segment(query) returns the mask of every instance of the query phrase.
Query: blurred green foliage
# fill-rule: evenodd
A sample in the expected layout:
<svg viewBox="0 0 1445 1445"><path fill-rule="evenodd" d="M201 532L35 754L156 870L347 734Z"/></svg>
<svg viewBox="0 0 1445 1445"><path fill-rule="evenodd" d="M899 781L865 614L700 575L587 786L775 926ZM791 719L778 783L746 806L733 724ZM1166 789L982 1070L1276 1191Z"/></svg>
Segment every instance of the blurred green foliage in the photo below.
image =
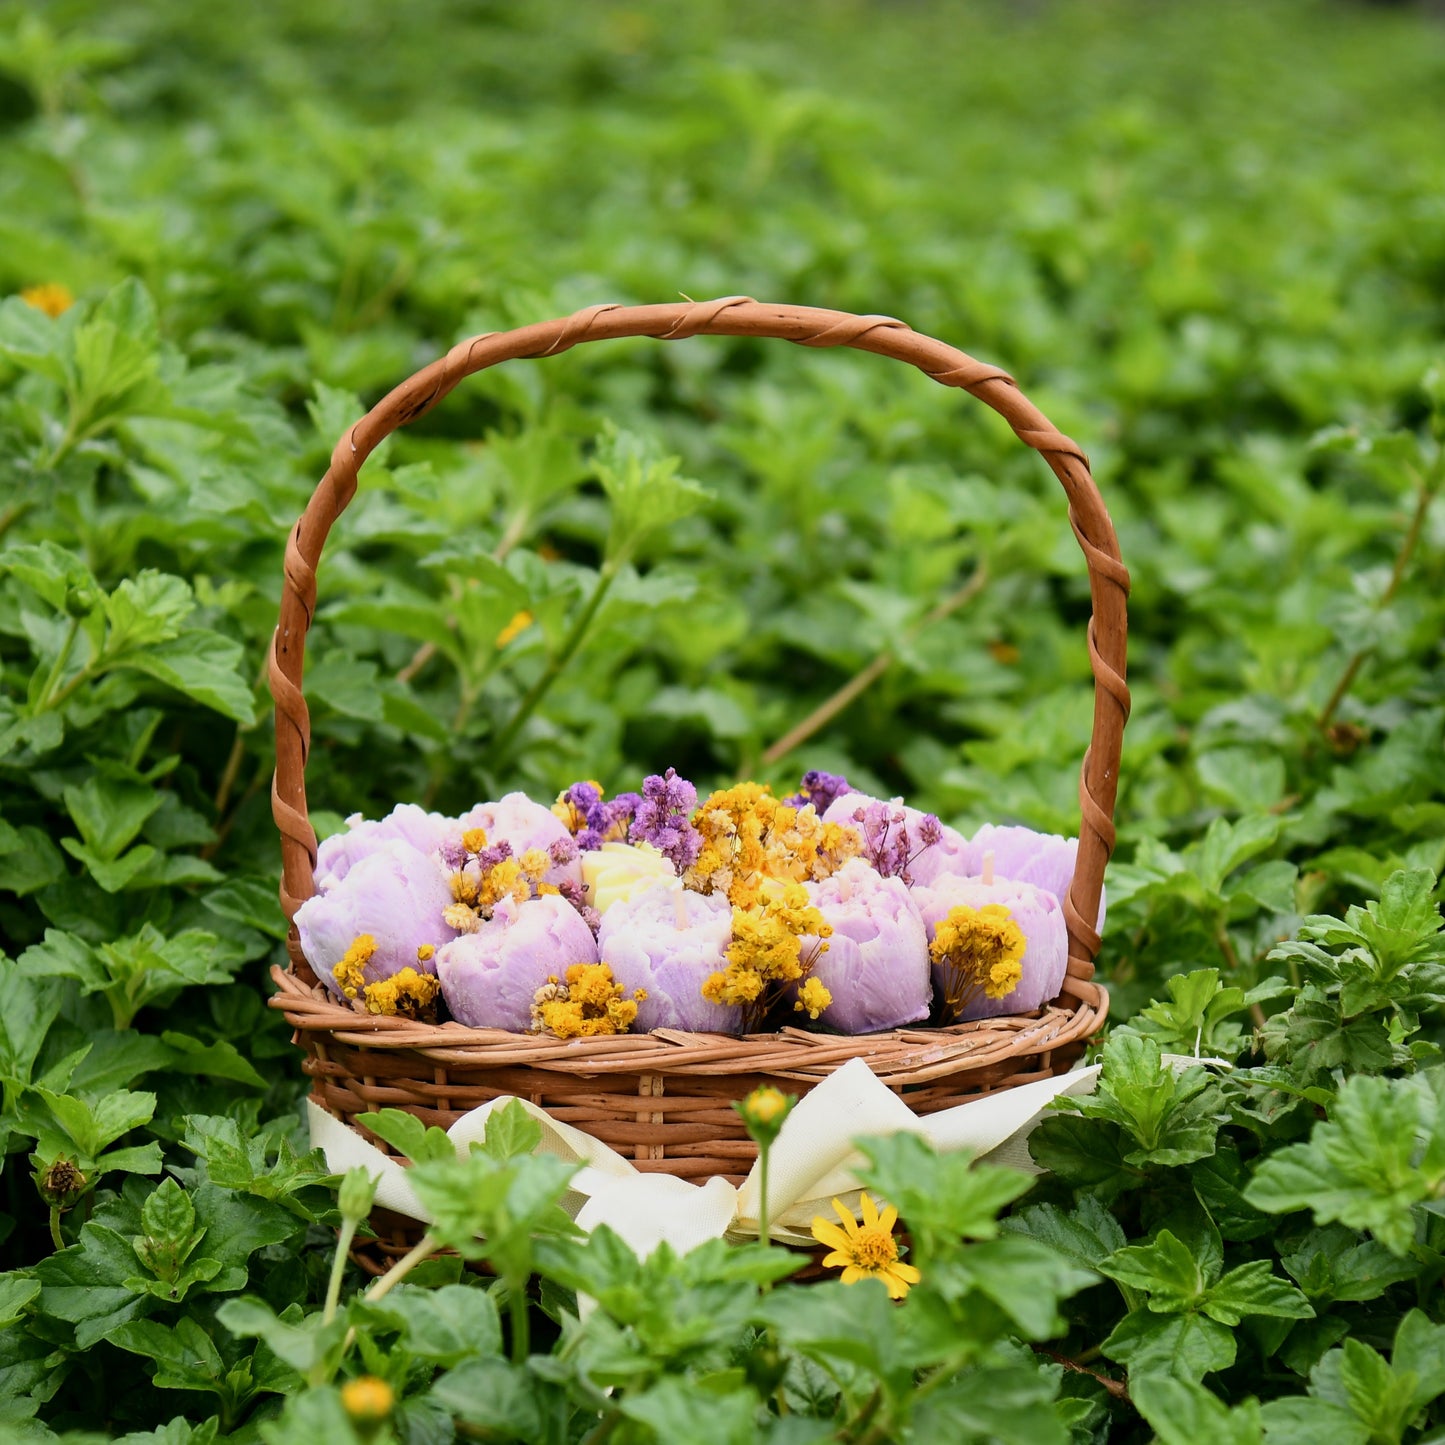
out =
<svg viewBox="0 0 1445 1445"><path fill-rule="evenodd" d="M1131 686L1103 969L1124 1019L1188 969L1218 969L1230 1006L1180 988L1137 1027L1236 1039L1235 1000L1267 1005L1279 966L1305 995L1290 1028L1354 1031L1350 1069L1398 1065L1402 1023L1352 1017L1305 942L1266 963L1306 918L1378 898L1397 869L1430 883L1445 864L1445 525L1439 505L1445 390L1445 26L1428 11L1306 0L1270 4L736 3L259 3L233 8L51 3L0 8L0 322L0 1072L10 1153L0 1190L0 1251L17 1267L86 1230L137 1231L149 1170L200 1154L254 1205L274 1309L316 1300L326 1265L303 1230L326 1212L295 1154L298 1059L261 1004L265 964L281 955L263 658L277 610L284 539L342 430L394 384L465 335L564 314L583 305L733 294L892 315L1005 368L1090 455L1133 575ZM671 763L701 785L826 767L962 825L1015 820L1071 833L1090 715L1084 571L1054 479L984 407L875 357L703 338L593 346L476 377L375 457L325 553L306 677L315 741L307 782L318 827L417 798L453 812L516 785L545 797L578 776L625 788ZM44 1331L3 1386L62 1424L94 1425L82 1402L110 1359L92 1316ZM879 678L800 749L767 763L775 741L882 656ZM52 1212L23 1161L33 1151L37 1180L61 1155L83 1160L84 1189ZM229 1429L257 1387L228 1354L216 1386ZM53 320L14 294L49 282L79 298ZM673 489L665 525L638 507L638 479ZM141 1308L112 1263L95 1267L127 1321ZM115 1414L122 1427L165 1418L144 1388ZM202 1300L245 1262L219 1255Z"/></svg>

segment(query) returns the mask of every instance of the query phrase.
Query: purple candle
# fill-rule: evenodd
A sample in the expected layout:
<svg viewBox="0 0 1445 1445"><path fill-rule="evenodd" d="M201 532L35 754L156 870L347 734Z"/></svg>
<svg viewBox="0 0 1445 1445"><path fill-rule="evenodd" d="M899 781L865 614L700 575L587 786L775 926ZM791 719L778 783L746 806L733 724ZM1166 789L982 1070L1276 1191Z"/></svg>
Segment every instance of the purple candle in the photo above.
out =
<svg viewBox="0 0 1445 1445"><path fill-rule="evenodd" d="M508 896L498 903L492 917L438 951L435 965L451 1015L466 1026L526 1032L531 1025L531 1008L536 991L551 978L564 980L569 965L599 962L594 936L576 909L557 895L546 895L519 903Z"/></svg>
<svg viewBox="0 0 1445 1445"><path fill-rule="evenodd" d="M942 873L963 871L960 860L966 845L963 836L931 815L904 805L900 798L886 802L852 791L834 799L823 815L824 821L856 828L865 839L862 854L882 876L899 876L909 885L927 885Z"/></svg>
<svg viewBox="0 0 1445 1445"><path fill-rule="evenodd" d="M340 998L344 993L333 972L359 937L371 937L373 948L360 974L366 985L389 977L408 965L426 973L434 970L418 957L418 949L438 949L457 935L442 919L443 909L453 900L445 878L435 861L404 841L384 842L349 866L343 879L305 902L294 916L303 954L326 986Z"/></svg>
<svg viewBox="0 0 1445 1445"><path fill-rule="evenodd" d="M347 820L347 830L324 840L318 846L315 881L318 892L324 893L343 880L357 863L394 841L405 842L428 858L437 851L454 827L451 820L413 804L400 804L385 819L369 821L354 813Z"/></svg>
<svg viewBox="0 0 1445 1445"><path fill-rule="evenodd" d="M700 1032L739 1033L742 1022L741 1006L712 1003L701 995L702 984L713 974L727 968L726 951L732 939L733 911L724 896L699 894L664 882L612 903L603 915L598 940L599 955L612 969L614 977L628 998L639 988L648 996L639 1002L635 1031L665 1028Z"/></svg>
<svg viewBox="0 0 1445 1445"><path fill-rule="evenodd" d="M847 1034L878 1032L927 1019L931 996L927 935L920 909L901 877L881 877L865 860L855 857L825 881L805 885L811 901L834 931L811 973L833 997L820 1016L825 1023ZM804 957L813 941L805 940Z"/></svg>
<svg viewBox="0 0 1445 1445"><path fill-rule="evenodd" d="M1067 935L1060 903L1052 893L1032 884L993 877L990 860L985 858L985 874L977 879L943 875L932 887L915 891L930 943L936 938L939 926L958 907L979 915L989 904L1006 911L1006 918L1022 932L1021 976L1016 986L1001 998L989 998L980 988L965 999L958 1016L960 1020L979 1019L1033 1011L1056 997L1062 984L1067 962ZM933 965L933 984L941 1000L958 988L948 968ZM977 918L981 944L987 944L983 934L999 920L998 913Z"/></svg>

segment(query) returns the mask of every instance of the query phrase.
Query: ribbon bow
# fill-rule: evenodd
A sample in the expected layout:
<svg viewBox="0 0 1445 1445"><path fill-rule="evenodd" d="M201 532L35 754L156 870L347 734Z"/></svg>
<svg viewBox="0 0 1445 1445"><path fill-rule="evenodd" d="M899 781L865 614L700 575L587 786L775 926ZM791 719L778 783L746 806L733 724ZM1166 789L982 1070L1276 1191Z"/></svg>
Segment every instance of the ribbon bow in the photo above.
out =
<svg viewBox="0 0 1445 1445"><path fill-rule="evenodd" d="M1060 1095L1090 1093L1100 1070L1095 1066L987 1095L945 1111L918 1117L857 1058L815 1086L788 1116L770 1153L770 1236L781 1243L811 1245L810 1220L835 1197L856 1206L860 1184L854 1170L865 1161L853 1143L856 1138L906 1131L920 1135L941 1151L968 1149L988 1162L1036 1172L1024 1142L1050 1103ZM641 1256L664 1241L682 1253L714 1237L755 1238L759 1227L759 1171L756 1164L740 1188L717 1176L700 1186L665 1174L641 1172L613 1149L525 1100L518 1101L543 1128L539 1151L581 1165L561 1205L588 1231L605 1222ZM407 1180L407 1169L311 1100L307 1100L312 1143L323 1150L330 1170L341 1174L359 1165L378 1178L377 1204L427 1223L430 1217ZM461 1155L483 1138L490 1113L509 1101L499 1097L461 1116L447 1132Z"/></svg>

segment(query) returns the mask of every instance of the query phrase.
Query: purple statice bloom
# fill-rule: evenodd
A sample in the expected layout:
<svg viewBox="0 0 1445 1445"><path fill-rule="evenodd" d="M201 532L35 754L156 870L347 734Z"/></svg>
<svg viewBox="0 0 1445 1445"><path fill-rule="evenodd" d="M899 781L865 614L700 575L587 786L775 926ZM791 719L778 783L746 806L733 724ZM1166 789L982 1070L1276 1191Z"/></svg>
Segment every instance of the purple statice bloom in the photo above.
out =
<svg viewBox="0 0 1445 1445"><path fill-rule="evenodd" d="M628 837L628 842L650 844L670 860L680 877L694 863L701 849L701 837L690 821L697 804L697 791L693 784L678 776L670 766L663 775L651 775L644 780L642 793L633 817Z"/></svg>
<svg viewBox="0 0 1445 1445"><path fill-rule="evenodd" d="M559 887L565 880L581 885L581 870L574 851L569 858L563 850L563 862L552 850L556 844L572 841L567 828L549 809L534 802L520 791L503 796L500 801L478 804L452 826L463 832L478 827L485 831L488 845L481 866L483 870L505 857L518 857L536 848L551 854L552 863L544 880ZM495 853L503 844L508 848L505 853Z"/></svg>
<svg viewBox="0 0 1445 1445"><path fill-rule="evenodd" d="M632 898L617 901L603 914L598 941L599 954L628 996L636 989L646 990L647 998L639 1001L635 1032L666 1028L697 1032L738 1033L742 1024L741 1006L715 1004L702 997L701 987L710 975L726 968L726 951L732 939L732 908L722 896L700 894L673 886L652 887Z"/></svg>
<svg viewBox="0 0 1445 1445"><path fill-rule="evenodd" d="M960 1020L981 1019L1034 1011L1057 997L1064 979L1068 953L1068 939L1061 906L1053 893L1032 884L999 878L990 885L977 879L944 874L933 886L917 888L914 893L931 943L939 924L955 906L965 905L977 909L987 904L1005 905L1027 939L1020 982L1011 993L998 1000L979 995L961 1010ZM944 987L943 970L937 969L934 982L940 993Z"/></svg>
<svg viewBox="0 0 1445 1445"><path fill-rule="evenodd" d="M453 1017L467 1026L526 1032L531 1024L531 1009L536 991L552 977L562 982L570 965L596 963L599 957L593 935L577 911L557 895L549 894L520 903L506 897L498 904L492 918L438 951L435 962L444 997Z"/></svg>
<svg viewBox="0 0 1445 1445"><path fill-rule="evenodd" d="M1037 832L1026 827L984 824L965 845L953 872L976 877L985 873L985 855L992 854L992 873L997 878L1036 885L1050 893L1062 904L1073 877L1077 857L1078 839ZM1104 927L1106 898L1101 890L1097 930L1102 934Z"/></svg>
<svg viewBox="0 0 1445 1445"><path fill-rule="evenodd" d="M900 798L885 802L854 791L835 798L823 815L824 821L856 828L864 838L863 855L883 877L899 877L909 886L931 883L940 872L961 871L953 862L966 847L963 837L930 814L905 806Z"/></svg>
<svg viewBox="0 0 1445 1445"><path fill-rule="evenodd" d="M408 966L430 972L417 958L418 949L426 944L438 949L457 935L442 919L443 910L453 901L446 879L434 860L404 841L396 840L382 844L348 867L345 878L303 903L295 918L303 954L329 990L342 996L333 971L358 936L371 935L377 947L362 973L367 984L387 978Z"/></svg>
<svg viewBox="0 0 1445 1445"><path fill-rule="evenodd" d="M355 865L393 841L403 841L427 857L440 850L455 827L450 820L412 804L400 804L384 819L367 821L357 813L347 819L347 830L319 843L314 881L319 892L324 893L343 880Z"/></svg>
<svg viewBox="0 0 1445 1445"><path fill-rule="evenodd" d="M785 805L799 809L811 803L819 816L823 815L836 799L852 791L845 777L818 770L810 770L803 775L800 792L783 799Z"/></svg>
<svg viewBox="0 0 1445 1445"><path fill-rule="evenodd" d="M601 914L587 902L584 888L567 882L559 885L559 894L568 903L576 909L595 937L599 931L601 920Z"/></svg>
<svg viewBox="0 0 1445 1445"><path fill-rule="evenodd" d="M592 782L578 781L565 790L559 799L559 804L568 805L580 822L575 835L575 846L583 851L595 851L606 842L621 840L625 835L627 826L641 800L637 793L624 793L609 801L604 800L601 789Z"/></svg>
<svg viewBox="0 0 1445 1445"><path fill-rule="evenodd" d="M811 900L834 930L811 972L832 994L832 1002L820 1016L823 1022L848 1035L877 1032L927 1019L932 995L926 932L920 910L900 876L881 877L862 858L854 858L823 882L805 884ZM813 940L804 939L805 956Z"/></svg>

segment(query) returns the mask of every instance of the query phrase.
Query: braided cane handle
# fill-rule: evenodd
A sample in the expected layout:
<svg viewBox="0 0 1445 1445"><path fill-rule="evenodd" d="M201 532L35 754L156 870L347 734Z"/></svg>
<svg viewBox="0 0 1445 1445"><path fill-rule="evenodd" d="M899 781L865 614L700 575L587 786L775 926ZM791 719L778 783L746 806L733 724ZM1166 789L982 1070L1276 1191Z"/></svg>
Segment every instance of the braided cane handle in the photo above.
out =
<svg viewBox="0 0 1445 1445"><path fill-rule="evenodd" d="M1044 457L1066 491L1072 528L1087 561L1092 604L1087 640L1096 687L1093 731L1080 774L1081 831L1075 873L1063 905L1070 942L1066 984L1089 981L1100 940L1095 928L1104 872L1115 841L1113 818L1122 736L1131 701L1125 679L1129 575L1120 558L1115 531L1081 448L1052 427L1005 373L889 318L728 298L710 301L640 306L598 305L559 319L465 340L396 388L340 438L325 474L287 541L281 609L268 664L275 709L277 760L271 799L283 851L282 906L288 920L313 892L317 839L308 819L304 777L311 732L302 687L305 639L316 609L316 566L330 528L355 494L358 470L382 439L439 403L464 377L507 360L555 356L582 342L638 336L677 340L701 334L770 337L813 347L850 346L914 365L939 384L965 389L1004 416L1020 439ZM311 973L294 946L292 960L303 976Z"/></svg>

